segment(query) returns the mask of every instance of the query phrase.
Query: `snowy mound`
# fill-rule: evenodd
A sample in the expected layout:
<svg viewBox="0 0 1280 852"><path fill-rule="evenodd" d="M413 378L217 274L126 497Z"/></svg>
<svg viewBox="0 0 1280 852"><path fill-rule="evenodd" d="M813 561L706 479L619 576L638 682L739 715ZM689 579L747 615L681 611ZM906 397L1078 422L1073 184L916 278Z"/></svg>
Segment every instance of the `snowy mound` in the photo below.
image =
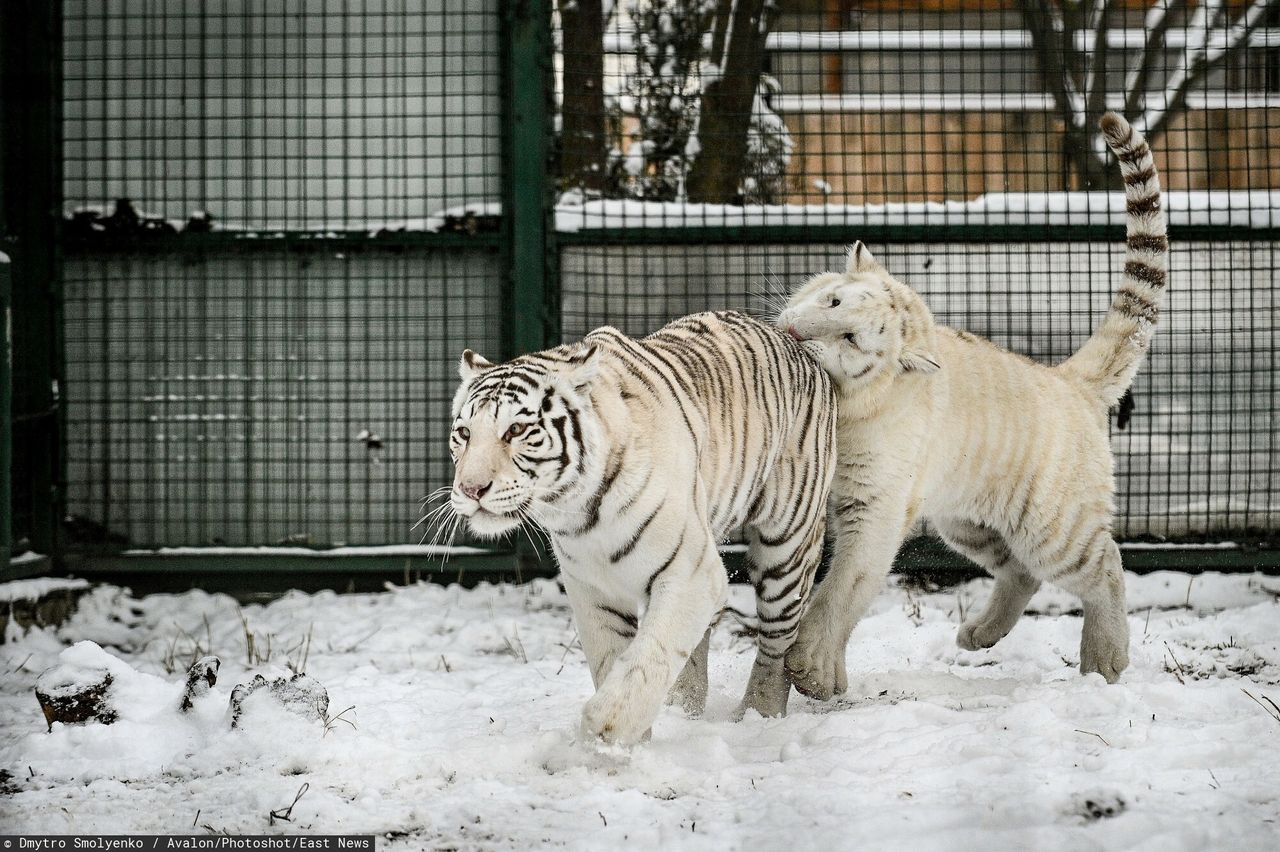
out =
<svg viewBox="0 0 1280 852"><path fill-rule="evenodd" d="M1280 722L1269 714L1267 699L1280 702L1280 577L1164 574L1128 578L1133 665L1115 687L1076 672L1080 624L1078 601L1054 589L1041 590L1008 638L990 650L969 653L954 646L958 621L990 592L989 580L933 591L898 583L880 597L848 648L850 691L826 705L793 695L788 718L728 721L752 658L751 620L728 614L711 638L709 710L697 721L667 707L654 726L652 741L629 752L590 749L575 741L578 716L592 688L565 598L553 582L462 589L420 585L372 595L300 594L241 610L232 599L199 592L135 599L118 589L95 588L67 626L33 631L4 650L8 675L0 680L0 766L11 773L0 801L0 820L9 830L92 831L284 831L377 833L379 849L568 847L696 849L859 848L1272 848L1280 809ZM49 734L31 693L38 671L61 664L77 671L111 672L116 686L137 698L115 723L57 726ZM291 668L304 669L329 690L328 719L300 716L272 703L247 708L240 727L229 727L229 697L235 684L292 680ZM216 680L186 714L178 710L186 665L211 652L223 661ZM749 614L751 591L734 586L729 603Z"/></svg>

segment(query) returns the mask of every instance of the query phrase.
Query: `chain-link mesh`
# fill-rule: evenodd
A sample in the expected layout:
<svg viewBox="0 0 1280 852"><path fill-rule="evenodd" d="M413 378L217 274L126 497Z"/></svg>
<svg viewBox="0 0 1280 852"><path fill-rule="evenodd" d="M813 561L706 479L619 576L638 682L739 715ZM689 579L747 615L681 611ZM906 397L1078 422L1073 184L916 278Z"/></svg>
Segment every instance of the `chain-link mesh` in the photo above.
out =
<svg viewBox="0 0 1280 852"><path fill-rule="evenodd" d="M771 297L840 262L843 245L861 237L947 321L1046 362L1061 359L1088 336L1105 310L1120 267L1124 205L1094 127L1103 109L1121 109L1149 134L1162 175L1174 241L1167 312L1130 404L1113 416L1123 536L1207 541L1273 539L1280 519L1274 279L1280 200L1280 0L1239 4L1007 2L853 3L846 0L553 0L555 102L552 174L557 195L547 289L565 339L607 322L639 335L691 310L737 306L767 316ZM64 0L64 163L68 513L73 540L98 544L179 545L410 542L417 497L448 480L443 430L462 346L496 354L511 343L500 197L543 189L505 183L519 138L503 139L504 89L501 17L530 7L442 0L161 3L156 0Z"/></svg>
<svg viewBox="0 0 1280 852"><path fill-rule="evenodd" d="M67 0L64 4L65 267L68 526L71 545L156 546L415 543L418 498L451 478L445 441L458 354L466 347L499 352L501 265L496 234L501 167L499 8L495 1L413 0L353 5L337 0L186 2Z"/></svg>
<svg viewBox="0 0 1280 852"><path fill-rule="evenodd" d="M1117 173L1098 137L1097 120L1105 109L1123 110L1149 136L1161 174L1173 240L1168 298L1150 359L1111 426L1117 461L1120 536L1184 541L1271 540L1280 526L1280 444L1274 423L1277 400L1274 280L1280 199L1280 4L1092 3L1017 2L862 3L834 0L771 3L758 0L627 0L605 5L599 56L578 36L584 4L561 4L562 72L559 229L564 336L570 339L606 322L640 335L688 311L739 306L766 318L776 309L777 298L813 273L843 266L843 247L859 237L904 281L921 291L938 318L1044 362L1059 362L1081 344L1102 319L1123 265L1124 204ZM597 61L603 83L595 100L567 82Z"/></svg>

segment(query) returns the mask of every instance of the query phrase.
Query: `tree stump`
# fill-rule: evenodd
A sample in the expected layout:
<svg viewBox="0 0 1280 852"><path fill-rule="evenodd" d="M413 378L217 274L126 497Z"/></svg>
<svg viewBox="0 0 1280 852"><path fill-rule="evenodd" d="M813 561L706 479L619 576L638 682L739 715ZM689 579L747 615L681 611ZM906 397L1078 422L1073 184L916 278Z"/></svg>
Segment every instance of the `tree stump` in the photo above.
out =
<svg viewBox="0 0 1280 852"><path fill-rule="evenodd" d="M113 676L107 671L94 672L68 666L59 666L42 673L34 690L51 732L54 721L66 724L82 724L93 720L109 725L117 720L118 715L109 700Z"/></svg>

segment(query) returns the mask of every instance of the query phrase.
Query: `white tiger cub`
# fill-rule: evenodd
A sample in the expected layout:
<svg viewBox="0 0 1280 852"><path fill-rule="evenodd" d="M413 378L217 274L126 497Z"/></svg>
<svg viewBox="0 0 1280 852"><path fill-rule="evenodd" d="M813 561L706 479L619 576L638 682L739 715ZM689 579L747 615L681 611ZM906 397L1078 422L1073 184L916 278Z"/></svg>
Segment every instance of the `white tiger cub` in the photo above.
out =
<svg viewBox="0 0 1280 852"><path fill-rule="evenodd" d="M813 352L837 382L839 462L833 487L831 520L836 538L832 572L818 587L785 663L798 690L821 700L846 690L845 647L851 631L881 587L907 530L919 519L928 519L949 545L993 573L996 585L985 609L962 624L956 641L967 650L990 647L1008 633L1043 580L1081 596L1085 607L1079 669L1115 682L1128 664L1128 630L1121 556L1111 534L1114 483L1106 410L1118 402L1138 370L1152 336L1166 280L1167 239L1158 178L1148 144L1120 115L1108 114L1100 121L1104 137L1120 163L1127 198L1127 256L1121 285L1099 330L1069 359L1055 368L1038 364L967 333L936 325L920 296L893 278L859 243L851 250L846 271L819 275L800 286L776 321Z"/></svg>
<svg viewBox="0 0 1280 852"><path fill-rule="evenodd" d="M825 504L835 465L835 399L830 379L795 340L738 312L717 312L688 316L643 339L630 339L611 327L596 329L580 343L526 355L496 367L468 350L462 356L450 446L456 467L450 504L481 537L496 537L531 519L548 533L596 688L582 715L583 734L627 744L646 736L667 695L696 715L706 700L708 626L723 604L728 580L716 544L745 524L759 621L758 651L741 706L771 717L785 713L790 686L782 666L815 576L825 534Z"/></svg>

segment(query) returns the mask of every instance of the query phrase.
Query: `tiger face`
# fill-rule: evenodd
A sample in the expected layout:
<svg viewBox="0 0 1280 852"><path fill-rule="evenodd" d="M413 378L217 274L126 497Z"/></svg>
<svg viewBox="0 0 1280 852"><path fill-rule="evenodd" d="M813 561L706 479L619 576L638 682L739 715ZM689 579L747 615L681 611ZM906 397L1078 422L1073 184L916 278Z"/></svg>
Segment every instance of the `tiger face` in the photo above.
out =
<svg viewBox="0 0 1280 852"><path fill-rule="evenodd" d="M462 382L455 397L449 443L455 471L450 500L454 512L467 519L470 530L481 538L494 539L515 529L544 503L552 502L580 474L587 447L591 410L589 386L597 370L598 348L577 346L524 357L496 366L468 349L463 354L458 368Z"/></svg>
<svg viewBox="0 0 1280 852"><path fill-rule="evenodd" d="M930 373L940 368L931 352L930 332L933 322L922 300L888 273L859 242L851 249L844 273L824 273L811 278L795 292L777 318L776 325L801 342L830 375L846 387L857 387L884 375L894 375L904 371Z"/></svg>

